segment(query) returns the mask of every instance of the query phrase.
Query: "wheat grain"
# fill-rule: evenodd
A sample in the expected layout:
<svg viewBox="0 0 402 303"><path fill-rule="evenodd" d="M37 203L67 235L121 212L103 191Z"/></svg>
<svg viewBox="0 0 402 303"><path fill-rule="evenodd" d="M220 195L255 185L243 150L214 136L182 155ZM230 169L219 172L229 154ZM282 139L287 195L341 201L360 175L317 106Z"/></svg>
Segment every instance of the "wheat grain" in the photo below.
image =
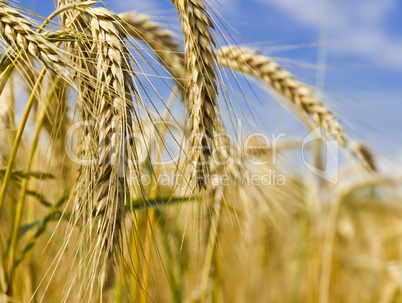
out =
<svg viewBox="0 0 402 303"><path fill-rule="evenodd" d="M196 168L195 176L199 188L206 188L209 166L208 162L211 154L213 138L217 118L216 109L217 111L216 98L217 93L216 84L216 77L214 65L214 54L213 50L214 40L210 30L214 28L211 20L201 0L176 0L174 3L179 14L181 24L184 35L186 63L186 89L189 96L189 101L188 108L191 124L191 136L190 143L192 160Z"/></svg>
<svg viewBox="0 0 402 303"><path fill-rule="evenodd" d="M318 126L326 130L327 134L335 135L340 145L345 148L347 144L346 134L330 110L326 108L322 100L316 97L311 89L306 85L294 79L293 75L281 68L281 66L274 62L269 58L258 54L248 48L233 46L227 46L220 49L216 54L216 59L219 64L237 71L255 76L269 85L293 104L296 109L312 117L312 118ZM361 158L369 169L375 170L374 160L368 148L361 144L358 149L351 149L350 151Z"/></svg>
<svg viewBox="0 0 402 303"><path fill-rule="evenodd" d="M33 27L21 13L5 4L0 2L0 34L5 41L10 45L14 44L19 48L25 51L35 58L39 60L48 68L62 75L67 75L67 69L66 71L67 63L61 57L58 52L58 48L46 40L43 36L32 29Z"/></svg>

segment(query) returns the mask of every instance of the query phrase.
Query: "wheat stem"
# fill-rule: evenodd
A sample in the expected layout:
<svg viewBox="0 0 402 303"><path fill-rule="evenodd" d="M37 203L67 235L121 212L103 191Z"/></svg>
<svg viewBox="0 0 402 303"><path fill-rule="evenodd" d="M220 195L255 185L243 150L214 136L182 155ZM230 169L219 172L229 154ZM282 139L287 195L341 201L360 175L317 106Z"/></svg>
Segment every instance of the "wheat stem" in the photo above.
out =
<svg viewBox="0 0 402 303"><path fill-rule="evenodd" d="M6 165L12 143L14 135L13 132L15 127L14 120L14 103L13 82L11 77L7 87L7 89L0 96L0 142L2 142L0 149L0 166Z"/></svg>
<svg viewBox="0 0 402 303"><path fill-rule="evenodd" d="M212 208L213 212L210 224L209 234L206 252L203 267L201 276L200 297L200 302L205 302L209 277L214 253L215 250L218 233L219 220L221 211L221 203L220 198L213 202Z"/></svg>
<svg viewBox="0 0 402 303"><path fill-rule="evenodd" d="M36 82L33 88L16 135L5 175L0 194L0 218L7 192L8 186L18 150L22 137L30 112L35 101L36 100L35 95L40 86L45 75L47 71L46 64L36 81ZM22 189L20 198L19 203L17 207L16 217L14 223L14 228L20 225L21 218L23 205L24 196L26 191L27 182ZM17 241L18 241L18 235L12 237L12 251L10 251L10 263L8 264L9 268L8 280L12 281L14 272L13 267L13 263L11 263L14 259L14 253ZM32 159L35 148L31 149L32 155L28 161L29 166ZM13 284L9 283L10 286L7 292L12 292L12 285ZM11 65L7 68L10 68L10 74L14 65ZM61 44L60 40L55 47L57 48ZM16 229L18 234L18 228L13 230L13 235ZM15 59L15 62L18 58L18 55ZM40 32L43 29L39 29ZM35 145L38 143L36 141Z"/></svg>
<svg viewBox="0 0 402 303"><path fill-rule="evenodd" d="M151 263L152 256L151 241L153 238L153 232L155 225L155 209L146 210L148 219L147 222L146 238L145 257L145 268L143 272L142 278L143 284L142 290L140 296L141 296L140 303L146 303L149 284L149 280ZM159 135L158 151L156 159L156 163L159 163L162 155L162 151L164 142L164 138L167 130L167 123L170 113L172 107L175 100L177 91L177 86L172 92L170 98L166 107L166 111L163 120L163 125ZM159 166L157 166L152 169L152 180L151 184L153 189L151 193L151 199L155 199L158 198L158 187L157 183L159 172Z"/></svg>
<svg viewBox="0 0 402 303"><path fill-rule="evenodd" d="M34 95L35 95L36 91L39 87L46 73L46 67L41 72L33 89L25 110L19 127L16 136L10 156L8 163L6 172L4 178L0 194L0 218L4 203L7 192L8 184L9 183L12 171L12 168L14 165L21 140L27 121L35 99Z"/></svg>
<svg viewBox="0 0 402 303"><path fill-rule="evenodd" d="M26 192L29 179L27 178L22 180L20 192L19 199L17 203L17 210L15 216L12 235L8 261L9 283L13 280L14 268L15 251L18 243L19 237L19 233L25 197ZM31 169L31 165L38 145L40 132L42 128L51 99L55 88L56 82L53 86L51 91L48 96L45 106L40 114L31 147L30 151L26 165L25 172L29 172Z"/></svg>
<svg viewBox="0 0 402 303"><path fill-rule="evenodd" d="M318 303L328 303L329 299L329 293L331 277L332 265L336 236L337 220L339 212L341 201L340 196L335 202L331 203L328 211L323 242L321 260L320 279L318 287Z"/></svg>
<svg viewBox="0 0 402 303"><path fill-rule="evenodd" d="M13 265L15 269L22 261L26 255L33 247L37 239L43 234L46 229L47 224L52 221L55 214L60 215L60 212L58 210L69 197L69 191L67 188L63 193L52 206L49 211L47 215L43 217L35 231L21 250L18 255Z"/></svg>
<svg viewBox="0 0 402 303"><path fill-rule="evenodd" d="M0 218L7 193L8 184L12 173L12 169L14 165L19 147L26 124L31 110L36 99L35 95L40 86L43 79L47 71L45 66L41 71L41 72L37 79L33 88L21 121L17 132L15 138L4 178L0 193ZM9 65L3 74L11 75L11 73L15 64ZM55 47L57 48L61 45L62 41L59 41ZM21 51L14 61L15 62L21 54ZM80 14L80 12L74 17L77 18Z"/></svg>

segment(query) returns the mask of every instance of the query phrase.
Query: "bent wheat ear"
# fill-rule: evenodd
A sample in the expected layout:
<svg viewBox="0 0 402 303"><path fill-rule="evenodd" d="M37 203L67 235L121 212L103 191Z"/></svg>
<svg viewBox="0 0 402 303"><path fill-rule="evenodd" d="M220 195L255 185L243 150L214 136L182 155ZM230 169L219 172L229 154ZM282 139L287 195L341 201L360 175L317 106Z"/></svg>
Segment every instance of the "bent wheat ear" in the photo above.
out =
<svg viewBox="0 0 402 303"><path fill-rule="evenodd" d="M46 67L55 72L65 76L67 75L67 64L61 57L58 52L58 48L49 42L40 34L34 31L32 26L23 15L16 10L10 7L4 3L0 2L0 34L7 43L11 45L15 44L19 48L27 52L28 54L41 61Z"/></svg>
<svg viewBox="0 0 402 303"><path fill-rule="evenodd" d="M322 100L316 97L311 89L306 85L294 79L292 74L283 70L281 66L273 61L269 58L258 54L248 48L235 46L226 46L216 52L216 61L222 66L230 68L233 70L254 76L266 83L292 103L296 109L310 116L318 126L324 129L330 134L335 135L340 145L345 149L348 143L344 131L330 110L326 108ZM359 156L370 170L375 170L374 160L368 148L360 144L358 149L349 149L353 154Z"/></svg>
<svg viewBox="0 0 402 303"><path fill-rule="evenodd" d="M132 70L129 64L128 51L124 43L118 19L116 15L104 8L89 8L85 10L91 17L91 28L94 41L92 51L96 59L96 95L99 99L97 114L100 121L97 127L98 151L100 164L97 185L97 210L96 215L98 222L99 246L111 256L114 248L120 244L120 232L123 220L125 200L129 199L130 194L128 184L127 160L130 153L127 143L132 127L133 104L131 94L135 91L131 77Z"/></svg>
<svg viewBox="0 0 402 303"><path fill-rule="evenodd" d="M150 16L143 14L135 14L135 12L123 13L118 16L124 21L122 24L126 33L144 42L150 47L157 57L166 67L175 81L182 90L185 88L184 79L184 54L179 50L180 43L173 39L170 31L161 28L159 24L150 20Z"/></svg>
<svg viewBox="0 0 402 303"><path fill-rule="evenodd" d="M174 3L179 14L183 33L184 33L186 64L186 88L189 95L189 101L188 108L191 124L191 136L190 143L192 160L196 168L196 179L199 188L206 188L207 184L207 176L209 172L209 161L212 151L213 134L214 134L217 117L216 110L216 97L217 93L213 46L215 43L210 30L214 28L211 20L201 0L175 0Z"/></svg>
<svg viewBox="0 0 402 303"><path fill-rule="evenodd" d="M86 240L92 239L91 228L93 224L91 223L93 209L95 186L97 175L95 159L97 159L98 143L95 134L95 125L94 121L96 120L99 101L96 92L96 79L97 75L96 66L96 57L91 51L94 42L89 39L79 39L65 42L65 48L74 67L73 71L76 75L75 79L78 85L77 101L80 117L84 125L79 134L77 152L80 160L87 163L79 163L76 175L76 181L74 187L74 203L76 219L80 221L82 226L89 226L89 231L84 231L83 235ZM65 28L70 27L77 33L82 33L87 37L91 37L90 20L88 15L81 13L77 18L77 12L69 10L62 13L59 17L62 24ZM81 3L81 0L58 0L58 8L72 3Z"/></svg>

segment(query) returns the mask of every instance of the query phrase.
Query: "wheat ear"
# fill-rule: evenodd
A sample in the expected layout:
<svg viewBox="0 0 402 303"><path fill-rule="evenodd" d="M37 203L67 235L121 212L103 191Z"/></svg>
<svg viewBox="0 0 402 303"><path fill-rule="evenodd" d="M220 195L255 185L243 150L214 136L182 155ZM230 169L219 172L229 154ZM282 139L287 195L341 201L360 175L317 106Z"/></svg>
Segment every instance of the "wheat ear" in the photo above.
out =
<svg viewBox="0 0 402 303"><path fill-rule="evenodd" d="M70 61L74 64L74 71L77 75L75 78L78 85L77 103L80 116L84 125L80 129L78 141L77 152L78 158L85 163L79 163L74 188L74 195L75 219L80 221L82 227L89 227L89 232L84 228L83 236L87 239L92 239L91 228L93 224L87 222L92 220L95 186L97 178L96 164L93 160L98 158L97 154L98 150L98 144L95 132L95 121L97 117L98 101L98 97L96 93L96 79L97 75L96 66L96 57L91 51L93 43L90 39L77 39L65 43L65 47L69 56ZM92 34L90 27L90 17L83 12L77 16L77 11L65 11L59 17L62 24L65 28L71 28L77 33L82 33L89 38ZM77 0L58 0L58 8L73 3L80 3L83 1Z"/></svg>
<svg viewBox="0 0 402 303"><path fill-rule="evenodd" d="M4 3L0 2L0 34L5 41L10 45L15 44L19 48L25 51L30 55L39 60L48 68L62 75L67 75L66 62L61 57L58 52L58 48L49 42L40 34L34 31L32 26L22 14L15 9L10 7Z"/></svg>
<svg viewBox="0 0 402 303"><path fill-rule="evenodd" d="M281 66L274 62L269 58L258 54L248 48L235 46L227 46L220 49L216 54L216 59L219 65L244 73L252 75L260 79L269 85L293 104L295 108L308 115L313 119L318 126L324 128L330 135L335 135L340 145L345 148L347 144L347 140L344 131L330 110L326 108L322 100L316 97L311 89L306 85L294 79L293 75L281 68ZM352 153L361 158L369 169L375 170L375 166L373 158L368 148L361 144L358 149L351 149Z"/></svg>
<svg viewBox="0 0 402 303"><path fill-rule="evenodd" d="M216 84L216 77L214 63L214 54L213 50L214 40L210 30L214 28L211 20L201 0L175 0L174 3L179 14L183 33L184 33L186 64L186 89L189 96L189 101L188 108L191 124L191 138L190 142L191 150L191 157L196 168L195 172L198 188L206 188L209 168L209 159L211 154L213 138L217 118L216 109L217 111L216 98L217 93Z"/></svg>
<svg viewBox="0 0 402 303"><path fill-rule="evenodd" d="M184 55L179 48L181 44L172 38L172 33L168 30L162 29L158 23L151 21L151 16L143 14L137 14L134 12L127 12L118 15L123 21L124 30L130 35L146 43L168 70L177 84L182 90L185 88L184 79Z"/></svg>
<svg viewBox="0 0 402 303"><path fill-rule="evenodd" d="M123 42L123 38L119 24L118 17L111 12L104 8L88 8L84 10L91 16L91 28L94 41L92 50L95 55L97 72L96 83L96 90L99 101L98 116L100 120L97 133L99 146L98 150L100 165L97 183L98 191L96 216L99 222L98 229L100 247L107 252L110 257L114 247L118 245L120 240L120 231L124 215L124 208L125 200L129 198L128 180L126 163L129 151L126 141L129 137L132 127L132 118L133 108L131 95L134 91L131 75L132 71L129 63L128 50Z"/></svg>

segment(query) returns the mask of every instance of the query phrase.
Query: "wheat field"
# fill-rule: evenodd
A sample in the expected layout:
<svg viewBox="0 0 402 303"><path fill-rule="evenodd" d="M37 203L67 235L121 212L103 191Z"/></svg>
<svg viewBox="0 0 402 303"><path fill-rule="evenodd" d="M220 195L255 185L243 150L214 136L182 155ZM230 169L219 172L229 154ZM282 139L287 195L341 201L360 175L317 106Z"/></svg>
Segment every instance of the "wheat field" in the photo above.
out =
<svg viewBox="0 0 402 303"><path fill-rule="evenodd" d="M50 16L43 17L10 1L0 1L0 186L0 302L353 302L402 302L402 212L400 178L379 168L381 155L372 140L363 140L346 127L327 101L313 87L253 46L236 42L223 29L215 2L200 0L173 0L171 6L175 13L173 27L152 12L115 12L99 1L59 0L45 4L55 6ZM261 89L297 122L297 136L290 137L269 125L262 127L267 118L260 117L253 89Z"/></svg>

